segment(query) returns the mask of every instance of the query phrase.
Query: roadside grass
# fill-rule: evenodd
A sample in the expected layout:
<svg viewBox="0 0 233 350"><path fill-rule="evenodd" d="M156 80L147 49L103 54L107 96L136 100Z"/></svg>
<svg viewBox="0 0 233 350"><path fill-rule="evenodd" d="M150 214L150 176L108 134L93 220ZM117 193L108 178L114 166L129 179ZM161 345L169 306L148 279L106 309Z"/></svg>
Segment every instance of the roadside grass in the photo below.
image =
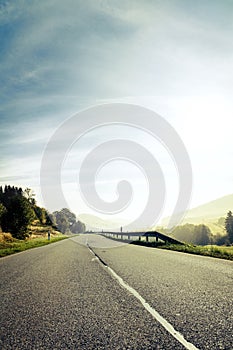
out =
<svg viewBox="0 0 233 350"><path fill-rule="evenodd" d="M10 238L11 235L7 237L9 237L9 240L6 236L4 239L0 239L0 257L2 257L19 252L29 249L46 245L68 238L67 236L61 235L57 236L53 236L49 241L47 237L31 238L24 240L18 240L11 237ZM10 235L8 234L3 234L6 235Z"/></svg>
<svg viewBox="0 0 233 350"><path fill-rule="evenodd" d="M172 245L170 246L168 245L158 247L164 249L173 250L186 253L199 255L212 257L224 259L229 260L233 260L233 247L219 246L204 246L184 245Z"/></svg>
<svg viewBox="0 0 233 350"><path fill-rule="evenodd" d="M163 249L176 251L186 253L205 256L219 258L229 260L233 260L233 246L214 246L216 245L209 246L211 245L205 246L198 246L190 244L177 245L171 244L167 244L160 242L150 241L152 242L138 241L134 241L133 244Z"/></svg>

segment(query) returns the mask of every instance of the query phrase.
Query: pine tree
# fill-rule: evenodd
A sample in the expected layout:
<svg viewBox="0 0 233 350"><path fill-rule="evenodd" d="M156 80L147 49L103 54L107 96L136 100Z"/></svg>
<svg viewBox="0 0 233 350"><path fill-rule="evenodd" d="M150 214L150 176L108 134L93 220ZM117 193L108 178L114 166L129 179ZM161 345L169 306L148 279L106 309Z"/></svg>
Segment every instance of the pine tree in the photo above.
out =
<svg viewBox="0 0 233 350"><path fill-rule="evenodd" d="M2 226L2 222L4 219L4 215L6 215L7 210L6 209L2 203L0 203L0 230Z"/></svg>
<svg viewBox="0 0 233 350"><path fill-rule="evenodd" d="M230 243L233 243L233 216L231 211L230 210L227 214L227 216L225 220L225 227L228 237Z"/></svg>
<svg viewBox="0 0 233 350"><path fill-rule="evenodd" d="M14 196L16 197L12 198L10 203L7 209L7 212L5 216L4 214L4 220L2 224L2 227L5 232L9 232L11 233L13 237L20 239L25 239L27 236L28 229L28 225L35 219L35 213L27 199L23 197L19 196Z"/></svg>

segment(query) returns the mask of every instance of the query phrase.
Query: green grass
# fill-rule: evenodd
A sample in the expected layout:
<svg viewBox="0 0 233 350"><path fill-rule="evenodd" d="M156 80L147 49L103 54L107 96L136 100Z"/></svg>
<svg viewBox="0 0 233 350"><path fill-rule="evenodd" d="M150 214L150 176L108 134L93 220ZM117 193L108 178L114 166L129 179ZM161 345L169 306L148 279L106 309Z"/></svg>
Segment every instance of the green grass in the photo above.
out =
<svg viewBox="0 0 233 350"><path fill-rule="evenodd" d="M177 251L185 253L212 257L230 260L233 260L233 246L228 247L224 246L197 246L189 244L179 245L168 244L166 245L163 243L149 242L141 241L136 241L132 243L134 244L141 245L151 247L169 250Z"/></svg>
<svg viewBox="0 0 233 350"><path fill-rule="evenodd" d="M166 245L158 247L164 249L173 250L186 253L199 255L212 257L230 260L233 260L233 247L217 246L205 246L181 245Z"/></svg>
<svg viewBox="0 0 233 350"><path fill-rule="evenodd" d="M12 242L0 242L0 257L2 257L19 252L29 249L46 245L68 238L67 236L58 236L56 237L51 237L50 241L48 239L44 237L31 239L25 240L15 240Z"/></svg>

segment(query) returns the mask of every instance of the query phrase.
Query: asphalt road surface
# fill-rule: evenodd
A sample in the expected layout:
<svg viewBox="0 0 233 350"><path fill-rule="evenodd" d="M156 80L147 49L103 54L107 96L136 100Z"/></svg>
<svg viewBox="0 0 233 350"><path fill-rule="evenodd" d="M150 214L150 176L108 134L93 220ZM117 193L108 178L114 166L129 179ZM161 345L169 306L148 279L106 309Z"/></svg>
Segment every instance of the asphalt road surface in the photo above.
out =
<svg viewBox="0 0 233 350"><path fill-rule="evenodd" d="M233 349L233 263L217 259L188 255L180 253L117 243L97 235L82 235L73 238L0 259L0 349L171 349Z"/></svg>

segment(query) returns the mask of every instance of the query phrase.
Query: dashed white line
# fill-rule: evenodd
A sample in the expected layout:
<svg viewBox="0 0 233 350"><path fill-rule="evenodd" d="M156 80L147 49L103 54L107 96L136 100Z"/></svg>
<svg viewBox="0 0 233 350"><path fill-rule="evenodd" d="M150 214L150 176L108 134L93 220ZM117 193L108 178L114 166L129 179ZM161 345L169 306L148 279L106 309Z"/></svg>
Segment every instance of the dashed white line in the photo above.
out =
<svg viewBox="0 0 233 350"><path fill-rule="evenodd" d="M193 343L188 342L180 332L176 331L172 325L163 317L152 307L148 304L144 298L132 287L125 282L115 271L108 266L106 264L106 268L114 278L118 281L120 285L124 288L140 301L143 306L160 324L178 341L188 350L200 350L192 344ZM99 262L103 263L96 253L89 247L90 251L97 257Z"/></svg>

